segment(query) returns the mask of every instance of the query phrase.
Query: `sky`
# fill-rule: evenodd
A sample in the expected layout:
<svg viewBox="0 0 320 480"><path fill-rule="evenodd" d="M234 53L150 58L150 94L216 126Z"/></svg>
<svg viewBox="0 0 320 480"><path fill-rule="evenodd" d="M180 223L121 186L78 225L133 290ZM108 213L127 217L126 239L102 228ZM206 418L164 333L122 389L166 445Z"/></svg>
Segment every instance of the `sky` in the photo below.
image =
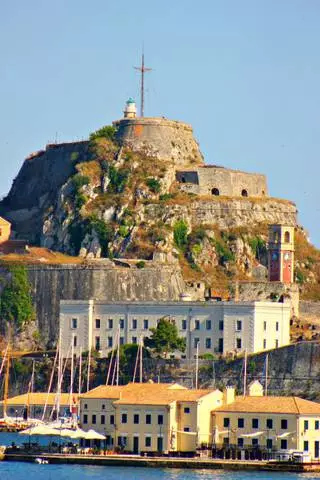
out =
<svg viewBox="0 0 320 480"><path fill-rule="evenodd" d="M207 163L267 174L270 196L291 199L297 204L300 224L307 230L313 243L320 247L320 204L319 200L320 164L319 108L320 104L320 0L137 0L133 1L85 0L0 0L0 195L6 195L26 156L45 147L48 142L84 139L93 131L121 117L125 101L130 95L139 101L139 73L132 68L139 64L143 44L146 64L153 69L146 77L145 116L162 116L191 123Z"/></svg>

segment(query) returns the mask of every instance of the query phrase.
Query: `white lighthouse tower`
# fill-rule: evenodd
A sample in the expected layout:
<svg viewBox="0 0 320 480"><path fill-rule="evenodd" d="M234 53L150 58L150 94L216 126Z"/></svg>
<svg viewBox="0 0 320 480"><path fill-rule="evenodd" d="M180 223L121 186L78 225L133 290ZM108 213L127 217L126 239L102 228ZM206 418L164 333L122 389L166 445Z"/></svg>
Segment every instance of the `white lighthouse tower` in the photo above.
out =
<svg viewBox="0 0 320 480"><path fill-rule="evenodd" d="M127 101L125 106L124 113L124 118L136 118L136 115L137 111L135 101L130 97Z"/></svg>

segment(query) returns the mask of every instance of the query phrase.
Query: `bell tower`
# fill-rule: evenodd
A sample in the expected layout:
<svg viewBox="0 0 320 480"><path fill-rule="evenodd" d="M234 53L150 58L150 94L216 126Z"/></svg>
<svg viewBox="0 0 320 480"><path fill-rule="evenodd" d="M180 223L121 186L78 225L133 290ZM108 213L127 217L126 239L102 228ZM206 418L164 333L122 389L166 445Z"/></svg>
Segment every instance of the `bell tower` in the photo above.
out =
<svg viewBox="0 0 320 480"><path fill-rule="evenodd" d="M270 282L276 281L286 283L294 283L294 226L275 224L269 226L268 258L268 271L269 273L268 278Z"/></svg>

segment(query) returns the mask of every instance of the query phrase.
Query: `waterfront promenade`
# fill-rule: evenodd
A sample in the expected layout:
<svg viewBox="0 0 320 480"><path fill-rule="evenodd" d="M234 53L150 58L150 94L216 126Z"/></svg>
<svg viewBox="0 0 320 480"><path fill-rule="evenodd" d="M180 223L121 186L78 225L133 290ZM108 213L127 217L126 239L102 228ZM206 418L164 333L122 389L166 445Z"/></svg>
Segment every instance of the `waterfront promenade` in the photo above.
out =
<svg viewBox="0 0 320 480"><path fill-rule="evenodd" d="M37 457L46 460L51 464L98 465L102 466L137 467L166 468L193 469L247 471L294 472L298 473L309 472L320 473L320 463L296 463L288 462L260 461L256 460L252 461L225 460L206 458L187 458L165 457L143 457L132 455L96 455L42 454L10 453L4 455L4 461L25 462L33 463Z"/></svg>

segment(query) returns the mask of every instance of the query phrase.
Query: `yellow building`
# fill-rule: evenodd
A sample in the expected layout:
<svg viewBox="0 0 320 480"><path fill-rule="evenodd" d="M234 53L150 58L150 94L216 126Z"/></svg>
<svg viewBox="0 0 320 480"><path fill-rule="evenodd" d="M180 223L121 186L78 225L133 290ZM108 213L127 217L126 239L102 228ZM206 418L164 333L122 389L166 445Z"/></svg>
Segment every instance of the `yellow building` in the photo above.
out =
<svg viewBox="0 0 320 480"><path fill-rule="evenodd" d="M177 384L155 384L151 383L141 384L131 383L125 386L100 386L81 396L80 401L80 415L81 427L86 430L91 428L106 435L108 446L117 446L127 451L138 453L143 452L169 451L194 452L199 445L212 443L211 410L222 404L222 393L218 390L193 390L187 389Z"/></svg>
<svg viewBox="0 0 320 480"><path fill-rule="evenodd" d="M235 396L234 388L228 388L224 396L224 404L212 412L212 424L214 435L214 453L218 456L229 458L269 458L295 451L300 453L309 459L320 459L320 404L296 397L263 396L263 389L259 381L254 381L249 387L249 396Z"/></svg>
<svg viewBox="0 0 320 480"><path fill-rule="evenodd" d="M0 218L0 243L2 243L8 241L10 236L11 230L11 225L8 221L1 217Z"/></svg>

